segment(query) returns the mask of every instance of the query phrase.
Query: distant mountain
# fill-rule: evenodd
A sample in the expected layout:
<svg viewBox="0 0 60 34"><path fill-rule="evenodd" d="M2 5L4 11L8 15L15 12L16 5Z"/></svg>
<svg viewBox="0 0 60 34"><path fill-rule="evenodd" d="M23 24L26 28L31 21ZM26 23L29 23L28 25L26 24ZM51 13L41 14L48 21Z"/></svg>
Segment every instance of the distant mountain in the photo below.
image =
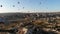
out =
<svg viewBox="0 0 60 34"><path fill-rule="evenodd" d="M60 14L60 12L51 12L49 13L0 13L0 16L6 16L17 15L21 15L32 14Z"/></svg>

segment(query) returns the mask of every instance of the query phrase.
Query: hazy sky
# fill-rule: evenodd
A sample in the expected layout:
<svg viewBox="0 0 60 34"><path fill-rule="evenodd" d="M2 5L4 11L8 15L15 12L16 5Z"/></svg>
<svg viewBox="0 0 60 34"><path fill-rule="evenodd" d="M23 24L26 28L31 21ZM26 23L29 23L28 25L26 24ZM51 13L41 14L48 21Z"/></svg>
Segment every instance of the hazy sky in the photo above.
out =
<svg viewBox="0 0 60 34"><path fill-rule="evenodd" d="M43 12L41 11L45 12L43 11L47 12L52 11L50 12L55 11L60 11L60 0L0 0L0 13L7 12L20 12L25 11L23 12L28 11L38 11ZM2 8L1 6L2 4ZM19 2L21 3L18 3ZM14 6L14 7L13 8L13 6Z"/></svg>

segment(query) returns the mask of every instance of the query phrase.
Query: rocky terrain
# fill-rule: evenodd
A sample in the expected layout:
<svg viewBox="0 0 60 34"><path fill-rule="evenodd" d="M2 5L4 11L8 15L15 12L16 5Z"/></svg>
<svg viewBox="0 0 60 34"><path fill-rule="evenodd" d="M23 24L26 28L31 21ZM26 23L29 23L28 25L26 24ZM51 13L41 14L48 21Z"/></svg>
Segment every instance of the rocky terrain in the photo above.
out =
<svg viewBox="0 0 60 34"><path fill-rule="evenodd" d="M25 33L27 34L31 33L29 34L60 34L60 13L3 13L5 14L0 14L0 18L3 18L3 22L1 23L0 21L1 25L0 23L0 30L1 28L7 30L8 29L9 30L11 28L17 27L17 28L19 31L16 33L19 34L17 33L21 34L23 33L19 33L19 32L21 28L26 28L28 32ZM31 30L31 31L30 32L30 30Z"/></svg>

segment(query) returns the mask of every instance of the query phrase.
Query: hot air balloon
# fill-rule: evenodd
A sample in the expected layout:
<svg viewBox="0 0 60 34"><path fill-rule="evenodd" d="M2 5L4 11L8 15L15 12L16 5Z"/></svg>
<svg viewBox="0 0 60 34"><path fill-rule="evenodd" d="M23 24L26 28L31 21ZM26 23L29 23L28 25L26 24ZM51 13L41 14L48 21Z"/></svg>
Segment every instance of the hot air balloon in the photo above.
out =
<svg viewBox="0 0 60 34"><path fill-rule="evenodd" d="M41 1L40 4L41 6Z"/></svg>
<svg viewBox="0 0 60 34"><path fill-rule="evenodd" d="M15 7L15 5L12 6Z"/></svg>
<svg viewBox="0 0 60 34"><path fill-rule="evenodd" d="M3 6L1 5L0 5L1 8Z"/></svg>
<svg viewBox="0 0 60 34"><path fill-rule="evenodd" d="M20 2L17 3L20 4Z"/></svg>
<svg viewBox="0 0 60 34"><path fill-rule="evenodd" d="M20 4L19 0L17 3ZM18 10L20 10L19 7L18 5Z"/></svg>
<svg viewBox="0 0 60 34"><path fill-rule="evenodd" d="M23 8L24 10L24 7Z"/></svg>

